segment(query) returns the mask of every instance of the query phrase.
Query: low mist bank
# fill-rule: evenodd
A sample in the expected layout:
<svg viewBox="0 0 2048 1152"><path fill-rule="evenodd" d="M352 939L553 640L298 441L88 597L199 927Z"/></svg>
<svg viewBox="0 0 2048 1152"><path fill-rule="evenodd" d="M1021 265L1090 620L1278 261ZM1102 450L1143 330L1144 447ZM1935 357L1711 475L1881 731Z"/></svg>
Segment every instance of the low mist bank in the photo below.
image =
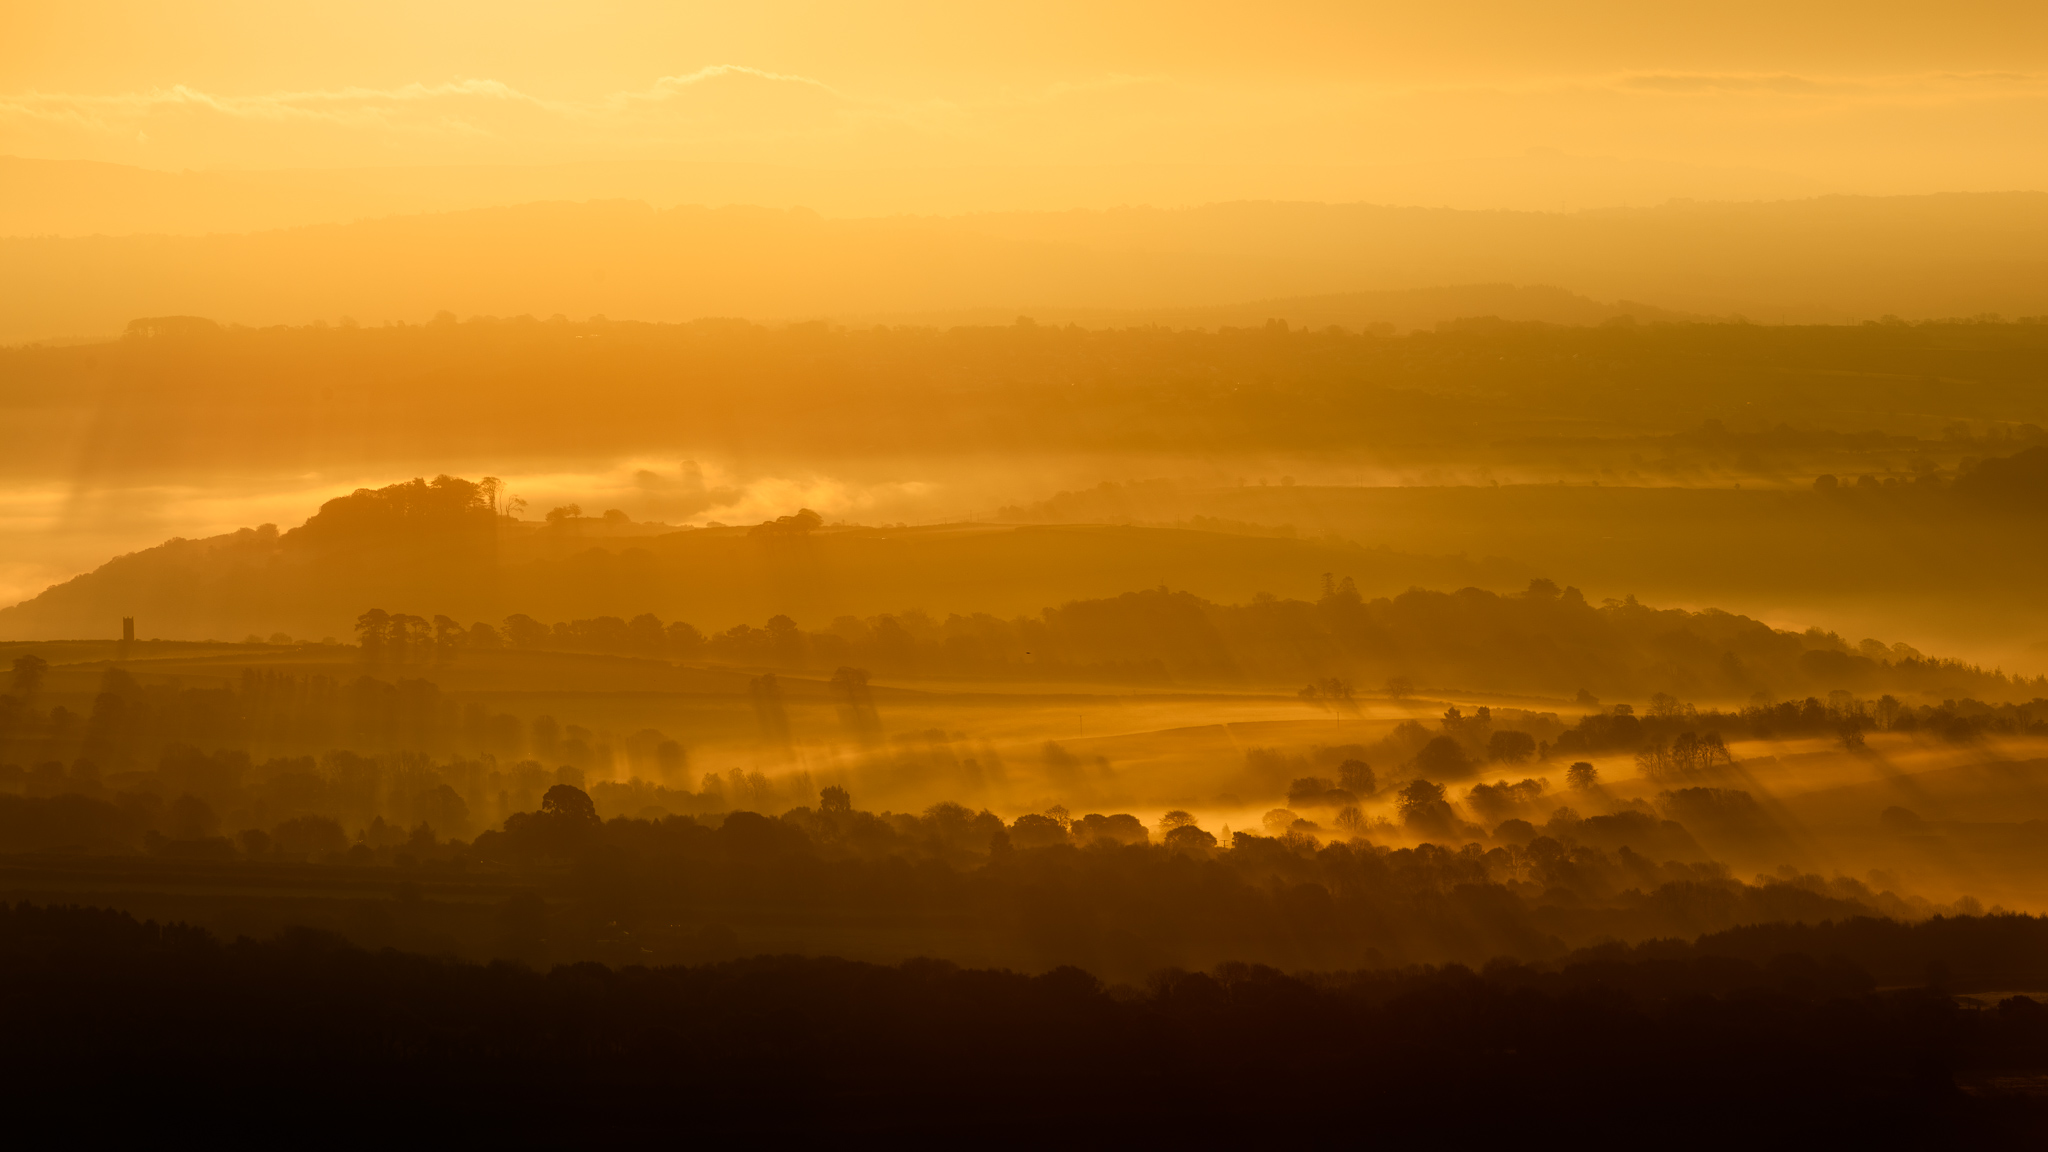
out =
<svg viewBox="0 0 2048 1152"><path fill-rule="evenodd" d="M1166 582L1211 598L1309 594L1322 571L1348 572L1375 595L1414 585L1513 588L1540 574L1604 597L1732 608L1776 623L1873 633L2037 673L2048 621L2017 574L2039 564L2039 466L2048 326L1984 323L1818 328L1658 324L1586 330L1475 323L1403 338L1288 330L1094 332L1023 325L946 332L481 321L412 328L240 331L160 318L112 346L0 350L0 403L17 434L1 468L17 478L21 503L0 528L0 585L25 597L115 555L274 521L288 527L329 497L467 463L540 512L570 507L559 532L507 534L508 560L669 547L656 538L689 525L753 524L811 507L831 523L880 525L991 520L1194 528L1242 537L1239 557L1164 535L1065 568L1102 579L1052 579L1027 550L958 551L876 578L887 599L820 602L788 597L759 561L728 555L694 566L691 582L749 574L702 605L637 594L520 598L469 609L455 596L406 587L406 573L441 574L445 562L421 560L361 573L358 593L314 620L284 602L247 621L166 595L92 605L40 636L96 634L101 616L139 615L163 636L328 635L367 605L492 618L659 614L720 628L785 612L801 619L904 610L1014 612ZM203 605L222 568L261 564L268 544L193 544L149 583L192 588ZM1396 550L1377 575L1323 547L1324 536ZM356 547L382 549L377 525L361 522ZM2011 475L1974 471L1984 461L2028 462Z"/></svg>
<svg viewBox="0 0 2048 1152"><path fill-rule="evenodd" d="M328 635L368 605L493 618L657 614L719 628L784 613L806 620L901 610L1014 612L1166 582L1210 598L1309 594L1322 571L1349 572L1373 595L1414 585L1513 588L1540 574L1604 597L1732 608L1777 623L1879 635L2034 674L2048 621L2017 574L2039 565L2041 373L2048 370L2048 326L1986 323L1804 328L1658 324L1577 330L1476 322L1404 338L1263 328L1214 333L1009 326L949 331L482 321L404 328L238 330L158 318L111 346L0 350L0 405L17 434L1 467L20 484L17 510L0 525L0 585L22 596L173 535L199 542L144 583L195 592L95 604L30 636L95 635L104 616L138 615L165 636ZM688 525L753 524L812 507L831 525L1014 521L1192 528L1242 537L1237 558L1185 536L1153 536L1051 574L1026 549L945 552L875 579L886 599L802 600L759 561L708 547L684 583L748 574L700 604L631 592L536 596L466 608L460 596L489 595L495 577L465 579L455 596L406 584L447 570L429 558L361 572L357 592L315 619L279 602L260 621L205 607L222 570L266 563L266 542L206 541L241 526L296 523L325 498L464 464L540 512L562 508L560 531L507 533L503 557L520 561L670 547L657 538ZM1364 564L1326 549L1326 536L1409 554ZM389 532L360 521L355 547L384 549Z"/></svg>
<svg viewBox="0 0 2048 1152"><path fill-rule="evenodd" d="M1774 925L1631 949L1608 945L1546 964L1289 974L1249 964L1157 972L1143 987L1112 986L1071 967L1032 977L921 960L894 967L770 956L691 967L574 965L546 973L359 949L305 928L228 943L203 931L89 909L19 905L0 911L0 964L8 981L39 992L6 1000L9 1081L47 1104L84 1103L82 1083L122 1077L130 1104L160 1112L232 1082L248 1093L254 1116L274 1111L333 1136L516 1134L517 1139L670 1138L679 1127L712 1135L831 1133L955 1140L1001 1114L1003 1136L1157 1138L1164 1117L1198 1118L1207 1133L1268 1140L1278 1124L1296 1135L1519 1140L1563 1099L1597 1100L1602 1128L1665 1134L1667 1140L1914 1139L1985 1146L2037 1142L2048 1128L2033 1072L2048 1055L2048 1007L2010 989L2042 987L2043 921L2023 917L1961 918L1908 927L1860 919L1813 929Z"/></svg>
<svg viewBox="0 0 2048 1152"><path fill-rule="evenodd" d="M847 660L897 674L1072 676L1148 683L1281 681L1337 675L1364 685L1403 675L1420 684L1567 694L1586 689L1640 699L1656 691L1741 698L1840 689L2005 697L2013 677L1945 662L1902 679L1876 664L1925 661L1903 641L1860 640L1854 647L1826 629L1786 630L1714 609L1692 613L1650 612L1633 597L1588 599L1511 561L1406 554L1291 530L1189 516L1175 527L957 524L920 528L829 525L809 509L747 527L677 528L558 506L542 522L511 517L499 482L443 477L366 490L323 504L302 526L280 534L273 524L199 541L179 540L116 560L0 613L0 626L18 637L89 637L130 616L147 637L354 636L365 608L400 609L402 650L436 660L470 642L695 659L705 651L732 664L827 669ZM1776 515L1752 533L1784 538L1783 556L1830 552L1852 541L1890 549L1858 572L1786 572L1700 538L1713 521L1652 526L1646 502L1578 501L1577 514L1633 506L1643 532L1677 533L1660 564L1644 561L1640 540L1578 545L1560 496L1543 489L1487 491L1465 501L1465 521L1483 514L1524 534L1513 542L1612 579L1612 565L1633 576L1680 582L1681 596L1731 574L1736 594L1769 604L1819 595L1912 605L1932 594L1982 593L1982 602L1947 628L1997 619L2009 648L2034 626L2014 564L2039 548L2034 504L2048 446L1972 461L1953 481L1934 473L1911 485L1855 484L1796 493L1696 493L1685 506L1733 524L1748 509ZM1103 489L1020 511L1037 516L1064 511L1125 513L1134 502L1180 509L1203 506L1204 492ZM1281 497L1301 512L1367 518L1401 503L1358 493L1311 491ZM1514 600L1472 587L1434 600L1418 585L1483 582L1527 586ZM1429 522L1395 531L1448 544L1456 525ZM779 638L736 620L781 620ZM1402 497L1416 513L1431 509L1427 493ZM2024 671L2040 652L2005 653ZM1242 510L1248 498L1228 492L1209 494ZM1547 500L1558 517L1548 525L1534 518ZM1964 543L1950 552L1928 546L1946 538ZM1481 643L1480 632L1522 639Z"/></svg>

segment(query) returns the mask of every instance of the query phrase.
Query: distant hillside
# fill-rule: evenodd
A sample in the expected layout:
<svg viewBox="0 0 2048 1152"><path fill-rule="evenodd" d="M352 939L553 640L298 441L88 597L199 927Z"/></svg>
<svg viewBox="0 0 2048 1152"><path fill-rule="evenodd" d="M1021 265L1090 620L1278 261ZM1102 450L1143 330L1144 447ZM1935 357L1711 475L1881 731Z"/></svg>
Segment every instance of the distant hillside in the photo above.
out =
<svg viewBox="0 0 2048 1152"><path fill-rule="evenodd" d="M1460 318L1493 317L1510 321L1573 325L1595 325L1625 317L1640 322L1699 320L1707 318L1628 301L1605 303L1560 288L1541 285L1477 284L1444 287L1348 293L1260 300L1222 306L1126 310L1039 308L1030 317L1036 322L1113 328L1146 325L1182 328L1256 327L1276 318L1296 327L1318 329L1334 326L1357 330L1390 329L1397 331L1425 329ZM888 316L848 316L846 322L910 323L947 326L1009 323L1013 317L1001 308Z"/></svg>
<svg viewBox="0 0 2048 1152"><path fill-rule="evenodd" d="M133 316L191 314L258 325L340 319L421 321L439 312L677 320L714 316L785 319L986 309L1224 309L1239 302L1461 284L1557 284L1572 292L1763 321L2048 314L2048 193L2006 193L1665 206L1572 213L1484 212L1358 204L1243 202L1191 208L832 219L801 209L675 207L659 211L638 200L540 203L234 235L0 238L0 342L117 331Z"/></svg>
<svg viewBox="0 0 2048 1152"><path fill-rule="evenodd" d="M1375 166L1282 164L936 165L922 169L807 167L786 164L674 160L619 160L542 164L450 164L344 168L161 170L116 163L0 156L0 236L238 233L413 213L454 211L544 201L633 199L664 207L677 204L804 206L831 217L944 214L997 210L1098 208L1137 204L1172 206L1262 198L1433 205L1471 209L1562 209L1661 204L1674 199L1745 200L1813 195L1825 185L1785 174L1536 150L1506 156Z"/></svg>
<svg viewBox="0 0 2048 1152"><path fill-rule="evenodd" d="M122 617L135 616L141 637L235 639L248 634L349 637L356 616L368 608L476 620L526 613L547 619L650 613L719 629L785 612L812 628L840 616L896 611L1034 613L1049 604L1164 585L1219 599L1247 600L1260 592L1304 596L1319 587L1324 573L1350 575L1371 594L1396 593L1414 585L1518 586L1531 575L1508 562L1420 557L1343 543L1176 528L956 524L908 529L846 528L764 534L741 528L688 530L650 536L586 519L544 525L494 516L477 485L444 477L333 499L303 525L284 533L269 525L202 540L176 540L116 559L0 613L0 639L62 639L117 635Z"/></svg>
<svg viewBox="0 0 2048 1152"><path fill-rule="evenodd" d="M1467 478L1475 464L1513 464L1493 477L1622 481L1613 464L1639 469L1667 448L1636 443L1598 464L1589 438L1674 434L1718 426L1747 436L1778 428L1909 434L1937 441L1943 467L2005 447L1968 436L2048 427L2048 323L1978 323L1801 327L1735 323L1544 326L1508 322L1653 315L1544 288L1485 287L1272 301L1179 316L1191 322L1242 321L1228 332L1063 327L1051 322L972 328L843 328L711 320L682 324L448 317L424 325L245 328L174 315L134 321L118 342L59 348L0 348L0 419L13 431L0 475L100 484L115 475L146 474L152 487L223 467L301 475L418 475L424 468L581 469L590 457L780 461L779 468L843 470L848 460L890 458L914 475L959 479L959 469L904 461L1016 459L1018 453L1142 452L1161 461L1196 459L1226 476L1301 475L1298 452L1330 453L1352 466ZM1752 483L1782 469L1811 476L1851 465L1715 434L1713 475ZM1399 337L1331 333L1322 323L1373 316L1424 318L1441 310L1500 316ZM1031 469L1010 468L993 500L967 496L952 512L1048 493ZM1264 328L1266 318L1292 318L1289 333Z"/></svg>
<svg viewBox="0 0 2048 1152"><path fill-rule="evenodd" d="M553 540L562 527L501 526L495 565L469 551L487 538L489 508L457 506L465 486L445 480L341 498L294 533L251 532L129 556L0 615L0 625L104 618L109 602L136 603L144 621L266 634L258 621L308 620L336 639L356 640L359 607L401 605L400 614L363 612L362 648L287 643L209 646L142 640L133 654L159 673L210 675L249 661L296 671L367 663L390 675L442 674L459 651L476 649L457 681L514 689L540 670L527 657L550 651L636 658L620 664L550 664L578 693L611 687L735 695L741 680L700 671L707 663L813 677L798 693L815 699L837 669L857 668L892 681L956 677L980 681L1118 683L1144 689L1249 683L1296 691L1304 703L1339 716L1355 712L1357 693L1422 689L1644 698L1728 701L1897 693L1908 710L1940 700L2038 701L2048 679L2008 675L1868 638L1854 645L1820 628L1797 632L1719 610L1654 609L1631 598L1591 604L1579 590L1532 578L1521 592L1398 590L1399 575L1455 576L1462 566L1281 539L1163 530L955 526L934 530L847 530L807 534L789 527ZM1272 572L1283 594L1235 595L1235 604L1160 585L1104 595L1099 588L1140 585L1147 560L1188 565L1198 586L1246 588ZM76 695L116 645L78 641L40 646L48 658L76 660L63 686ZM1816 702L1773 713L1772 729L1827 735L1833 718ZM1289 567L1317 561L1365 572L1369 594L1350 576L1298 581ZM2035 710L1964 713L2002 732L2040 722ZM1954 726L1954 708L1919 708L1927 724ZM1584 752L1615 736L1597 724L1580 735ZM728 624L716 606L750 612L753 623ZM937 611L920 611L919 595L940 598Z"/></svg>

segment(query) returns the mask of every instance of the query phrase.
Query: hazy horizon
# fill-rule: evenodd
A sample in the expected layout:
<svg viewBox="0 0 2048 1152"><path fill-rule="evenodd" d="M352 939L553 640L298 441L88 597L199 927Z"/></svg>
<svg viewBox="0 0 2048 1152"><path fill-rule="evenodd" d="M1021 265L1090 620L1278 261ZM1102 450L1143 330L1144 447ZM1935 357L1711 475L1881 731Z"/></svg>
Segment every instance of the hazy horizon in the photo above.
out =
<svg viewBox="0 0 2048 1152"><path fill-rule="evenodd" d="M79 1133L117 1127L159 1140L202 1101L227 1125L309 1141L514 1137L570 1145L787 1134L909 1143L1088 1138L1525 1142L1570 1101L1603 1121L1586 1141L2038 1147L2048 1129L2048 151L2048 6L1879 0L1101 2L978 7L928 0L366 0L26 0L0 8L0 971L0 1076Z"/></svg>

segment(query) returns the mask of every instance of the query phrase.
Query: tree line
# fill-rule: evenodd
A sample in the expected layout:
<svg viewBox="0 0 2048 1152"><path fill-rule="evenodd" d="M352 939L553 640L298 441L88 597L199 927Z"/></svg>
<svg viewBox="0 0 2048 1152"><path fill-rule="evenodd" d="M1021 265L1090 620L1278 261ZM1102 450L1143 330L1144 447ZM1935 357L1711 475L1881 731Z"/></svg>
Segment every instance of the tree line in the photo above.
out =
<svg viewBox="0 0 2048 1152"><path fill-rule="evenodd" d="M328 432L348 443L381 441L380 413L403 405L436 430L436 443L457 456L556 449L563 443L644 447L614 414L630 410L646 425L685 422L721 443L839 451L851 436L875 450L924 451L934 444L1134 448L1313 448L1422 442L1481 450L1495 440L1473 421L1494 421L1517 437L1555 422L1626 417L1639 427L1692 427L1705 415L1832 423L1861 416L1872 426L1893 412L1996 413L2006 421L2048 425L2035 385L2048 361L2048 324L1975 322L1856 326L1675 324L1583 329L1472 320L1402 336L1325 329L1092 330L1069 326L835 329L819 325L767 327L728 321L657 324L476 319L472 323L366 329L309 328L225 329L99 345L0 349L0 404L40 405L88 394L119 401L120 434L144 452L172 426L191 444L220 435L188 414L229 408L274 413L279 431L327 388L352 400L321 411ZM528 405L557 397L561 379L579 380L584 403L551 406L547 421L530 420ZM468 398L486 392L515 402L479 411ZM221 454L248 453L248 443L220 441Z"/></svg>
<svg viewBox="0 0 2048 1152"><path fill-rule="evenodd" d="M464 625L446 617L408 618L404 651L420 664L464 650L502 647L592 652L792 671L824 671L853 666L883 676L1064 677L1146 684L1308 681L1301 698L1315 707L1339 707L1359 691L1406 694L1420 685L1469 690L1536 691L1571 696L1774 698L1844 692L1943 698L2027 699L2048 692L2048 677L2030 678L1923 655L1909 646L1867 639L1853 644L1825 630L1785 631L1730 612L1650 608L1631 597L1592 604L1578 591L1538 578L1521 593L1419 590L1367 601L1348 578L1325 577L1323 594L1313 601L1261 596L1246 604L1221 604L1163 587L1049 607L1036 616L951 615L940 621L918 610L839 619L809 631L787 614L710 633L649 614L544 623L524 614ZM367 656L389 656L391 617L380 609L363 614L357 625Z"/></svg>
<svg viewBox="0 0 2048 1152"><path fill-rule="evenodd" d="M1972 988L2040 987L2048 926L2033 917L1958 918L1908 927L1856 919L1818 927L1775 925L1637 947L1606 945L1544 962L1288 972L1248 963L1157 970L1140 984L1113 985L1072 966L1031 973L919 959L891 966L784 954L687 966L572 964L545 970L364 950L308 928L235 941L107 910L22 904L0 908L0 977L37 993L0 1000L0 1073L58 1122L84 1129L108 1082L123 1084L126 1124L146 1129L233 1084L245 1097L232 1114L252 1127L347 1139L389 1137L573 1141L672 1138L679 1126L715 1138L776 1134L938 1139L1001 1137L1154 1140L1175 1124L1234 1139L1524 1140L1568 1102L1596 1111L1598 1125L1682 1146L1846 1140L2017 1147L2048 1137L2048 1113L2026 1078L2048 1058L2048 1006L2025 994L1982 1004L1956 994Z"/></svg>
<svg viewBox="0 0 2048 1152"><path fill-rule="evenodd" d="M81 714L62 704L41 705L42 658L31 655L15 660L14 691L0 696L0 764L45 765L73 771L81 762L104 776L149 769L166 749L177 747L261 755L308 755L343 749L369 754L400 753L428 757L461 754L519 759L530 757L609 774L616 765L662 780L679 770L687 757L680 742L651 727L619 735L559 722L551 715L503 713L480 701L451 698L432 679L267 671L248 668L226 683L200 687L168 679L146 682L121 665L104 668L89 709Z"/></svg>
<svg viewBox="0 0 2048 1152"><path fill-rule="evenodd" d="M441 906L457 952L535 960L701 957L708 927L769 920L828 935L849 918L930 921L960 948L990 948L1026 967L1068 963L1133 978L1162 965L1203 966L1233 958L1294 967L1353 967L1508 955L1541 960L1598 938L1650 939L1778 920L1815 922L1865 914L1909 920L1979 908L1973 901L1945 907L1849 878L1784 873L1743 882L1701 848L1693 833L1736 844L1773 834L1747 795L1702 787L1667 792L1659 813L1632 807L1583 818L1556 794L1474 785L1464 811L1500 821L1490 833L1451 811L1445 786L1418 779L1395 787L1402 827L1330 828L1277 811L1259 829L1207 827L1188 813L1030 811L1009 819L951 802L914 812L864 811L836 784L774 817L746 808L748 782L728 780L697 815L652 810L604 818L596 801L610 785L580 788L572 771L350 756L252 766L242 757L169 756L146 791L91 792L75 779L29 795L0 795L0 852L72 851L253 868L395 869L398 876L490 876L530 886L546 899L494 921L473 901ZM463 797L505 790L520 807L494 823ZM788 791L752 797L789 803Z"/></svg>

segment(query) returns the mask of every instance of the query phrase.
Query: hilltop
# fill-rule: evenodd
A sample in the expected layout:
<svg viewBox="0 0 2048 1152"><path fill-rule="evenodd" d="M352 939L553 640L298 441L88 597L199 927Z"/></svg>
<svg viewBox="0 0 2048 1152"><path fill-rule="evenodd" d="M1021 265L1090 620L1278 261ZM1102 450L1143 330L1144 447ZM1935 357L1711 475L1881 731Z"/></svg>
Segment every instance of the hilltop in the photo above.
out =
<svg viewBox="0 0 2048 1152"><path fill-rule="evenodd" d="M546 618L654 613L716 629L785 612L817 626L841 615L899 611L1029 613L1063 601L1167 584L1224 599L1311 593L1326 572L1350 574L1368 589L1394 593L1416 584L1518 584L1529 576L1505 562L1416 556L1326 539L1128 525L947 524L919 527L828 526L769 534L743 527L678 529L598 516L525 522L495 513L478 484L443 476L359 492L329 502L302 525L283 532L270 524L200 540L175 539L116 559L0 613L0 636L18 640L117 635L122 616L137 616L142 636L190 639L272 634L348 636L357 615L370 606L472 619L526 613Z"/></svg>

